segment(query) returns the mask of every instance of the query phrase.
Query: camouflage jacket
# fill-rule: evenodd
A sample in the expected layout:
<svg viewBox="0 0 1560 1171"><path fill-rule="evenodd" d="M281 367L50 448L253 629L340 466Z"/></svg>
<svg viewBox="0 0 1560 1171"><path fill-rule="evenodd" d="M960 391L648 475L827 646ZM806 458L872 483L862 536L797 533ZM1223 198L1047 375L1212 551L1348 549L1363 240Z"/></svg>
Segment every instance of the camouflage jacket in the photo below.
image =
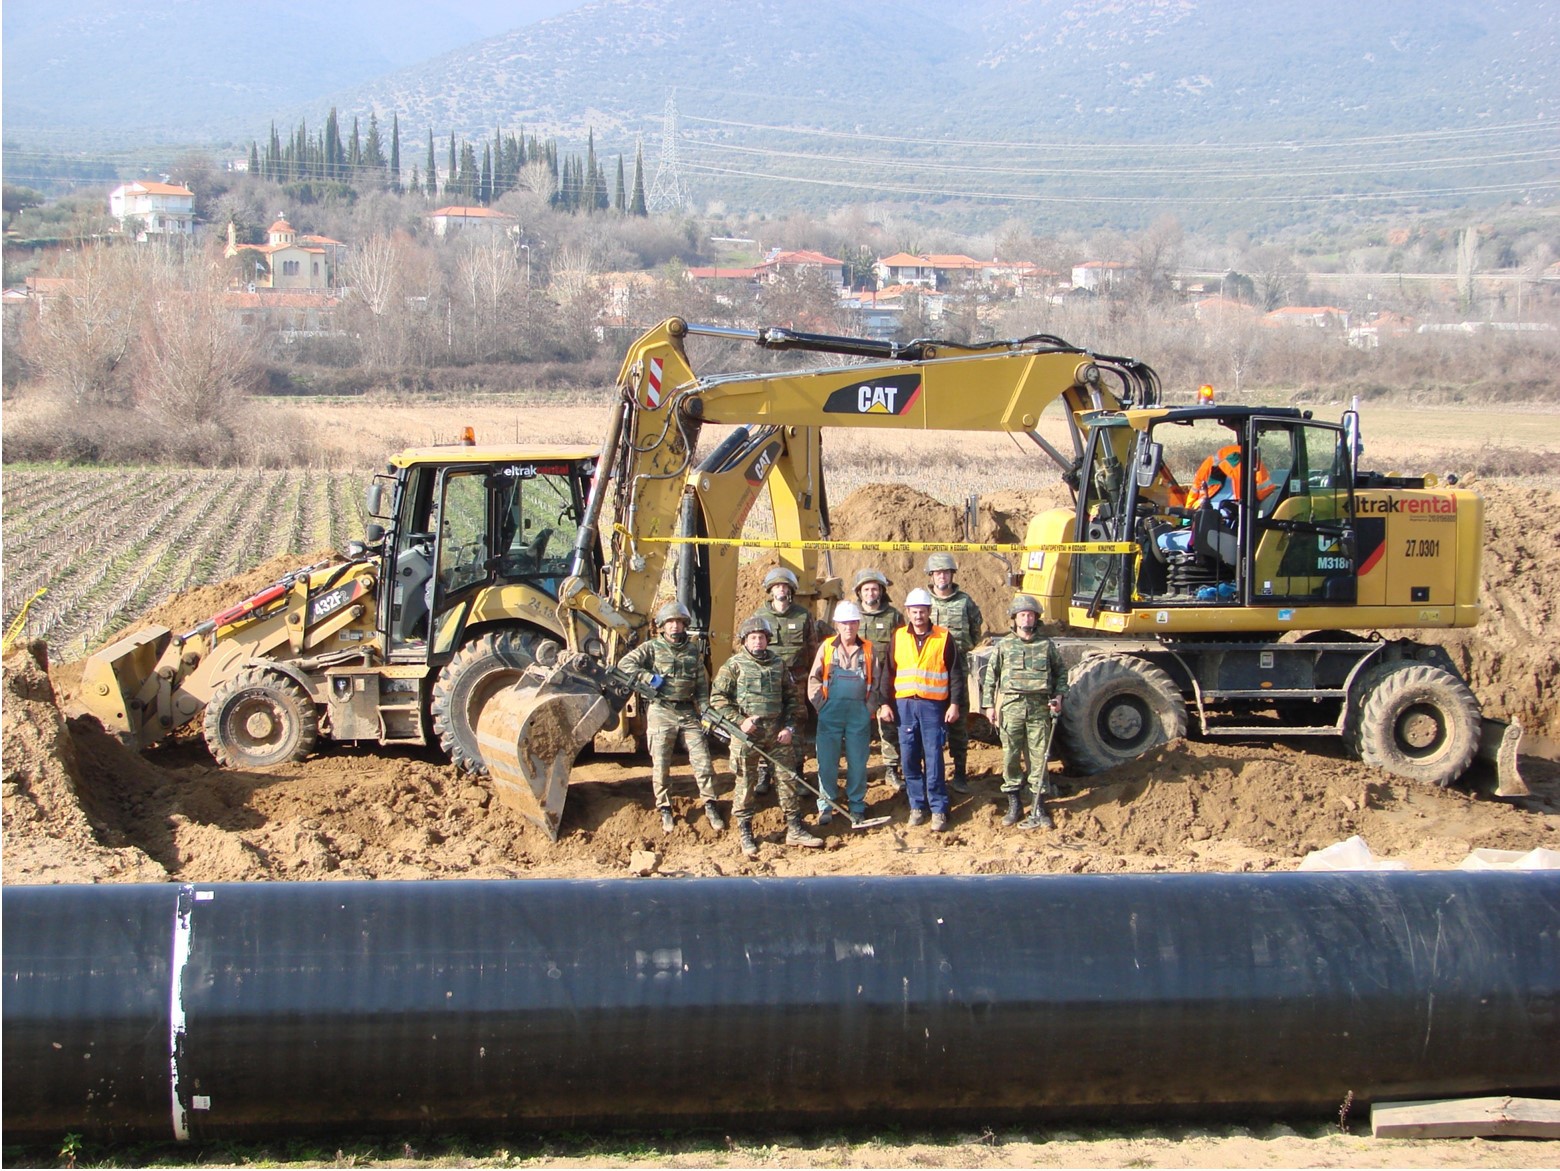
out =
<svg viewBox="0 0 1560 1171"><path fill-rule="evenodd" d="M749 716L767 717L778 716L782 726L792 726L801 714L797 690L782 658L772 651L765 650L759 658L744 648L736 652L718 671L711 690L711 706L723 716L739 721Z"/></svg>
<svg viewBox="0 0 1560 1171"><path fill-rule="evenodd" d="M1036 695L1048 698L1065 694L1068 689L1067 671L1061 655L1050 638L1038 634L1033 639L1025 640L1016 633L1011 633L997 641L986 667L981 688L981 708L986 709L997 707L998 702L1021 696Z"/></svg>
<svg viewBox="0 0 1560 1171"><path fill-rule="evenodd" d="M786 611L777 613L767 601L754 612L754 617L762 617L770 623L775 632L770 644L770 650L781 658L790 670L804 672L810 665L818 643L814 621L809 611L793 601Z"/></svg>
<svg viewBox="0 0 1560 1171"><path fill-rule="evenodd" d="M875 647L882 648L888 647L894 631L905 624L903 616L894 606L885 603L879 611L869 612L863 607L859 634L862 639L871 642Z"/></svg>
<svg viewBox="0 0 1560 1171"><path fill-rule="evenodd" d="M700 644L690 637L686 637L681 644L675 644L665 637L656 637L634 648L620 661L619 668L644 686L649 686L653 675L663 676L664 680L653 702L678 703L692 703L701 709L709 703L710 684Z"/></svg>
<svg viewBox="0 0 1560 1171"><path fill-rule="evenodd" d="M961 589L955 588L954 593L943 599L932 593L931 621L946 628L961 651L967 652L980 642L984 634L983 617L974 600Z"/></svg>

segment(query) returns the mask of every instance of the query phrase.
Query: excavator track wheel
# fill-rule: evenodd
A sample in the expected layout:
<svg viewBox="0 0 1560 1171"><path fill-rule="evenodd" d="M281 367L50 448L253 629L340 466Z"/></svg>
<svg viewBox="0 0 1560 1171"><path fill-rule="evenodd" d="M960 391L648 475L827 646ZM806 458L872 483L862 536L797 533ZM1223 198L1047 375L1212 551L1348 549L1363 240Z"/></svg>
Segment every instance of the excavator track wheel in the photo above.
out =
<svg viewBox="0 0 1560 1171"><path fill-rule="evenodd" d="M539 637L527 631L506 630L486 633L463 646L440 672L432 692L431 709L434 730L443 749L458 768L475 776L486 776L489 771L478 747L476 729L482 709L495 692L514 685L534 659Z"/></svg>
<svg viewBox="0 0 1560 1171"><path fill-rule="evenodd" d="M1059 722L1070 765L1087 774L1097 773L1130 761L1156 746L1184 737L1186 730L1186 709L1184 699L1167 673L1145 660L1119 655L1102 655L1085 658L1072 677Z"/></svg>
<svg viewBox="0 0 1560 1171"><path fill-rule="evenodd" d="M1373 673L1366 679L1350 722L1351 746L1361 761L1399 776L1439 787L1451 786L1467 770L1479 748L1482 724L1478 702L1464 682L1443 668L1417 663L1411 663Z"/></svg>
<svg viewBox="0 0 1560 1171"><path fill-rule="evenodd" d="M318 743L318 714L312 699L299 683L284 673L255 667L243 671L217 689L205 711L203 729L207 746L219 763L229 768L247 769L264 768L304 758Z"/></svg>

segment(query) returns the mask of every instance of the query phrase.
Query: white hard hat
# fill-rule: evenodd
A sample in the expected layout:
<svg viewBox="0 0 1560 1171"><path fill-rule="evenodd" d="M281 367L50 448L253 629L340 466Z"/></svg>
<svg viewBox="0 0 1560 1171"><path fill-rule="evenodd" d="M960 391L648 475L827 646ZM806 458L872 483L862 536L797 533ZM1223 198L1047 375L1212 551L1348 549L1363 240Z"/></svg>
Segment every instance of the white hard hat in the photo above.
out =
<svg viewBox="0 0 1560 1171"><path fill-rule="evenodd" d="M841 601L834 609L832 621L837 622L855 621L859 622L862 618L861 610L857 604L849 601Z"/></svg>
<svg viewBox="0 0 1560 1171"><path fill-rule="evenodd" d="M907 608L918 606L931 607L933 603L931 595L926 589L917 588L911 590L904 599L904 604Z"/></svg>

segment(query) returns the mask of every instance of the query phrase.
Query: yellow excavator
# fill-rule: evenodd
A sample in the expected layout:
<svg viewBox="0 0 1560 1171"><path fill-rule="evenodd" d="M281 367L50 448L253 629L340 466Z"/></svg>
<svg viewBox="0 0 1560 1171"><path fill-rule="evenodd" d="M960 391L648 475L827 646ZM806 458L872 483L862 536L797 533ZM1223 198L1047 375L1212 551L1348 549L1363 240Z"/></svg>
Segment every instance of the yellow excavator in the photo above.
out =
<svg viewBox="0 0 1560 1171"><path fill-rule="evenodd" d="M1498 724L1487 737L1477 702L1441 648L1374 632L1471 626L1477 622L1483 503L1470 491L1361 471L1358 412L1325 423L1293 408L1163 407L1155 372L1135 360L1088 353L1049 335L970 346L924 340L904 345L778 329L730 330L669 320L642 336L627 354L618 380L621 394L580 531L581 551L610 515L605 571L594 581L583 556L557 595L566 647L548 647L515 687L495 694L479 716L478 742L504 800L555 834L574 755L634 700L611 666L642 637L670 550L677 550L676 592L706 634L712 669L731 652L739 527L711 528L702 497L707 480L694 456L706 423L767 426L780 442L770 483L778 542L780 560L797 571L804 599L838 597L839 583L817 575L818 548L827 548L828 520L817 430L828 427L1024 432L1057 463L1077 502L1033 518L1015 585L1038 597L1071 665L1072 685L1060 728L1069 763L1082 772L1101 771L1184 734L1193 714L1203 736L1343 736L1358 757L1398 774L1443 786L1463 775L1484 739L1500 750L1504 793L1521 792L1515 770L1516 728ZM833 355L851 362L785 373L696 376L685 349L689 337L740 339L768 349ZM1037 433L1041 412L1060 399L1070 425L1072 451L1059 450Z"/></svg>

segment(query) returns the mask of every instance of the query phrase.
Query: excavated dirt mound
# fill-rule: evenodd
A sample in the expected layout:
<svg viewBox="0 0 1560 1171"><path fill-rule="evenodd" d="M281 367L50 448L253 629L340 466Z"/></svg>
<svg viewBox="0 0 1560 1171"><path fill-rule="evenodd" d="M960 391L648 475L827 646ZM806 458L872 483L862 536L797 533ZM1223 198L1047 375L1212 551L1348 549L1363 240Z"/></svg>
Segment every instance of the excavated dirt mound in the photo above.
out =
<svg viewBox="0 0 1560 1171"><path fill-rule="evenodd" d="M893 815L893 825L866 832L830 825L823 850L785 849L779 809L768 803L756 821L762 857L747 863L729 834L714 834L696 808L685 764L677 765L677 830L664 836L652 808L648 762L641 759L591 758L576 765L557 843L498 804L487 784L459 774L433 750L328 747L309 760L262 773L218 770L195 732L142 756L126 751L87 717L64 718L81 664L47 673L44 648L36 643L10 656L3 665L4 880L9 883L427 878L596 877L650 872L668 875L948 874L1293 869L1307 852L1359 833L1379 855L1424 868L1453 866L1475 848L1560 849L1560 766L1530 757L1523 765L1535 796L1515 803L1485 796L1491 778L1475 775L1468 791L1417 788L1342 757L1339 746L1311 741L1247 744L1181 742L1098 778L1063 777L1054 833L1023 833L1000 826L999 749L972 744L973 793L955 800L949 834L905 826L905 802L874 781L870 811ZM1542 737L1560 740L1560 701L1554 693L1560 554L1555 492L1488 484L1489 545L1484 561L1487 616L1478 630L1444 635L1492 715L1514 715ZM903 485L856 492L834 511L834 531L839 537L953 541L964 534L959 512ZM276 579L293 565L274 562L231 582L183 595L147 618L175 629L186 628ZM984 540L1019 540L1030 512L1055 501L1049 493L1008 493L983 501L976 534ZM996 624L1005 622L1007 567L995 557L960 557L960 580ZM849 580L859 566L877 562L895 582L894 597L925 581L919 556L836 555L832 572ZM757 606L761 564L746 568L743 604ZM731 774L721 768L721 795L730 796Z"/></svg>

